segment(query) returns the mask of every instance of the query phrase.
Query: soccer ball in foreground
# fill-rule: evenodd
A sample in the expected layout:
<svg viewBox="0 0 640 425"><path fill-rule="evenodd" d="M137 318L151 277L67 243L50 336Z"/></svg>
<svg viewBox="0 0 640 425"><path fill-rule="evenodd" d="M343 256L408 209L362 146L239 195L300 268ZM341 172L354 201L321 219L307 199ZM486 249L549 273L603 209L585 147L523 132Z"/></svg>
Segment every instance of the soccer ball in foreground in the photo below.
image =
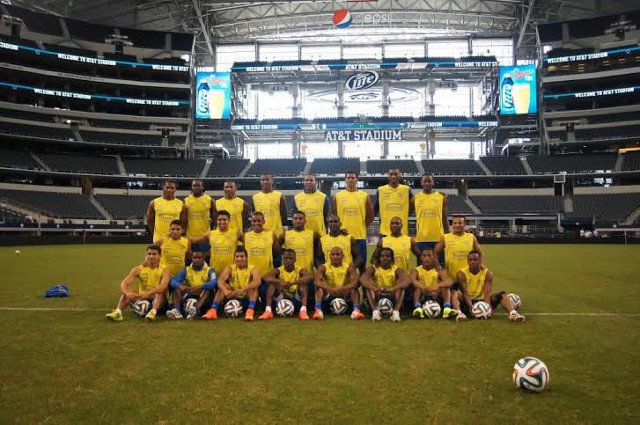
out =
<svg viewBox="0 0 640 425"><path fill-rule="evenodd" d="M378 302L378 310L379 310L381 314L386 315L391 314L392 311L394 306L392 301L387 298L381 298Z"/></svg>
<svg viewBox="0 0 640 425"><path fill-rule="evenodd" d="M336 298L331 301L330 308L332 313L336 315L341 315L345 313L347 309L348 306L346 301L342 298Z"/></svg>
<svg viewBox="0 0 640 425"><path fill-rule="evenodd" d="M285 317L289 317L293 315L295 308L293 302L287 299L282 299L277 303L276 308L276 313L278 316Z"/></svg>
<svg viewBox="0 0 640 425"><path fill-rule="evenodd" d="M480 302L475 303L472 308L472 312L473 316L477 319L488 319L490 316L492 311L491 306L487 303L483 301L478 301Z"/></svg>
<svg viewBox="0 0 640 425"><path fill-rule="evenodd" d="M517 362L514 366L512 377L517 388L536 392L540 392L548 385L550 378L547 366L539 359L532 357L524 357L517 361Z"/></svg>
<svg viewBox="0 0 640 425"><path fill-rule="evenodd" d="M513 306L514 309L519 309L521 305L521 298L517 294L511 293L507 295Z"/></svg>
<svg viewBox="0 0 640 425"><path fill-rule="evenodd" d="M225 313L228 317L235 318L239 317L242 313L243 312L243 308L241 304L238 300L229 300L225 305L224 309Z"/></svg>
<svg viewBox="0 0 640 425"><path fill-rule="evenodd" d="M148 300L137 300L132 306L133 312L137 315L141 317L144 317L149 311L151 307L151 302Z"/></svg>
<svg viewBox="0 0 640 425"><path fill-rule="evenodd" d="M198 300L194 298L188 298L184 301L183 305L184 311L187 315L194 316L197 314L197 306Z"/></svg>
<svg viewBox="0 0 640 425"><path fill-rule="evenodd" d="M427 300L423 305L423 311L427 318L433 319L439 317L441 313L441 307L436 301L432 300Z"/></svg>

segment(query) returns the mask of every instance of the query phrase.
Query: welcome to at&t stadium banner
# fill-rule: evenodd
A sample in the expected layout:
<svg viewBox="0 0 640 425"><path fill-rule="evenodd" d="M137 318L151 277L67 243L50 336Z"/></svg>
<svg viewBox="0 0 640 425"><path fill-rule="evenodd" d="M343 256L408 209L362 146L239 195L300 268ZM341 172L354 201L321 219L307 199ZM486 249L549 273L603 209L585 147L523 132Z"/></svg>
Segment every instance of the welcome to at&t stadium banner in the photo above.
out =
<svg viewBox="0 0 640 425"><path fill-rule="evenodd" d="M329 130L325 132L325 141L404 141L404 135L402 130L394 129L366 129L362 130Z"/></svg>

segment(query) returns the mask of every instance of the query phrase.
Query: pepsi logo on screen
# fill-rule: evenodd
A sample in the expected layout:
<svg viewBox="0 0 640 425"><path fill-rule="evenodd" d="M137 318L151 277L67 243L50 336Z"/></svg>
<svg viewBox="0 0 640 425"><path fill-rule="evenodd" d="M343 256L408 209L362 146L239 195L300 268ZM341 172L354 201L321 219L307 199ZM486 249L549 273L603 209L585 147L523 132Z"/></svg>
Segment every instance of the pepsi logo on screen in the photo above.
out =
<svg viewBox="0 0 640 425"><path fill-rule="evenodd" d="M340 28L342 29L346 28L350 26L352 22L351 13L346 9L339 9L334 12L333 17L333 23L336 28Z"/></svg>
<svg viewBox="0 0 640 425"><path fill-rule="evenodd" d="M356 73L355 73L348 77L345 83L345 87L350 90L364 90L369 88L373 86L378 82L379 78L379 74L374 71L361 71Z"/></svg>

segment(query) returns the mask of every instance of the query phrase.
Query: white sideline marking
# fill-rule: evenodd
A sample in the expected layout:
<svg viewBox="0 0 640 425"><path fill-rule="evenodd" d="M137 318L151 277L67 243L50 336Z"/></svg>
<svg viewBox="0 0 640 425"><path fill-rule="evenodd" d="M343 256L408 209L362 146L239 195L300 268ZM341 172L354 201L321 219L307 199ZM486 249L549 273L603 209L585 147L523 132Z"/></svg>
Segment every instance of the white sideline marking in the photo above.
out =
<svg viewBox="0 0 640 425"><path fill-rule="evenodd" d="M583 313L561 312L523 312L525 316L568 316L566 317L574 316L578 317L585 316L600 316L623 317L640 317L640 313ZM61 308L39 307L0 307L0 311L50 311L73 312L108 312L113 310L111 309L99 309L77 308ZM506 313L496 313L496 315L502 316L506 316Z"/></svg>

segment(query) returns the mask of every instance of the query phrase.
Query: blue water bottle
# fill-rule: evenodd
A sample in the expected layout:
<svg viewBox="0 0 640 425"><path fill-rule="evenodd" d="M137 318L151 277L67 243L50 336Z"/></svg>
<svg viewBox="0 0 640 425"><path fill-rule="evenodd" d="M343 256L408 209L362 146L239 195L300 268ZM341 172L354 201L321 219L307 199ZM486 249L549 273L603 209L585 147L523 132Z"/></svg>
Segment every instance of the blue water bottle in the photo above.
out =
<svg viewBox="0 0 640 425"><path fill-rule="evenodd" d="M203 80L199 86L197 92L197 109L199 114L208 115L209 113L209 105L208 101L209 87L207 80Z"/></svg>
<svg viewBox="0 0 640 425"><path fill-rule="evenodd" d="M509 110L514 110L513 93L513 88L514 82L510 74L505 74L502 84L501 88L502 98L502 109Z"/></svg>

